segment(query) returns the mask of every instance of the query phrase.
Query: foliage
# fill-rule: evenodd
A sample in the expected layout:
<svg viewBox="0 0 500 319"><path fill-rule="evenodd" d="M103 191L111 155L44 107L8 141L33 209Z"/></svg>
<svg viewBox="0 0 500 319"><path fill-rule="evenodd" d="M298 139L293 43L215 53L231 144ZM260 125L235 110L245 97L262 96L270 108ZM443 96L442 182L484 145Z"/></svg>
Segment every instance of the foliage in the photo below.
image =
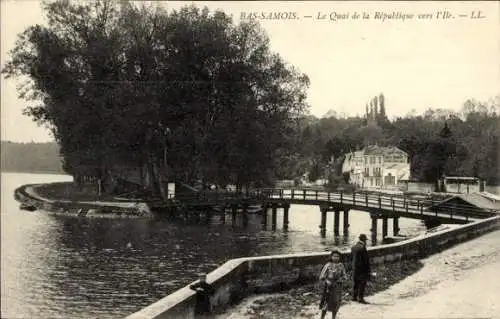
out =
<svg viewBox="0 0 500 319"><path fill-rule="evenodd" d="M43 4L48 20L48 26L34 25L21 34L3 73L7 75L28 80L21 90L20 96L33 103L24 112L38 122L49 126L61 147L66 171L75 174L90 174L105 179L116 164L147 168L153 190L161 192L161 177L192 182L199 179L222 184L233 183L239 186L257 182L268 183L277 173L277 155L294 156L290 146L295 141L293 125L306 108L305 99L309 80L270 50L268 38L255 22L245 22L235 25L229 16L219 11L213 13L190 6L169 13L160 6L135 5L129 2L96 1L75 3L62 0Z"/></svg>
<svg viewBox="0 0 500 319"><path fill-rule="evenodd" d="M312 163L334 159L347 152L357 150L369 144L394 145L407 152L411 159L412 177L423 181L434 182L442 175L477 176L492 184L500 184L500 166L498 161L500 136L499 120L500 110L500 95L486 103L468 99L464 104L460 113L442 109L429 109L422 115L411 115L397 118L391 122L385 117L379 117L375 123L370 123L359 117L343 118L332 117L319 119L309 118L307 124L303 127L301 159ZM378 102L383 104L384 98L379 96ZM384 103L383 112L388 112ZM336 177L340 176L341 172L335 172Z"/></svg>

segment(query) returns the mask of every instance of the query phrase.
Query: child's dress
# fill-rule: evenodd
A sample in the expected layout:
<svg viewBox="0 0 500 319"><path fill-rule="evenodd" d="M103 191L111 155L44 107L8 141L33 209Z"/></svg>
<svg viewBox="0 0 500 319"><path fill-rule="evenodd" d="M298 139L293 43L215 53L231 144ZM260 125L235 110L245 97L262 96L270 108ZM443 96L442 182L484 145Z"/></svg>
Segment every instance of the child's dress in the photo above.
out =
<svg viewBox="0 0 500 319"><path fill-rule="evenodd" d="M320 309L335 312L337 312L340 306L342 294L343 287L342 286L342 281L347 279L346 271L342 263L332 264L334 263L328 262L323 268L320 275L320 281L324 281L324 287L320 304Z"/></svg>

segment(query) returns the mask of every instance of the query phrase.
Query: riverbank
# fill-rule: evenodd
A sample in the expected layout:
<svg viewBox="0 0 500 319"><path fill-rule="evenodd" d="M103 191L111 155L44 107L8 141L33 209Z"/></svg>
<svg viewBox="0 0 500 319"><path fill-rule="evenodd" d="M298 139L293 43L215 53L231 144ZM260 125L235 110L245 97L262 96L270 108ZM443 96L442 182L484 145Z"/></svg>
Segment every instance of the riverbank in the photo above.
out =
<svg viewBox="0 0 500 319"><path fill-rule="evenodd" d="M497 230L429 257L422 260L422 268L407 271L407 278L398 282L396 278L403 275L398 273L399 264L389 265L389 272L394 271L393 278L384 279L387 272L378 268L378 275L372 288L367 291L369 305L363 305L346 300L339 312L338 318L377 318L454 317L498 317L500 306L495 300L500 294L500 283L494 279L497 275L500 264L500 231ZM254 318L315 318L319 316L318 305L319 293L317 288L311 285L292 290L289 294L260 295L250 298L224 314L219 315L219 319Z"/></svg>
<svg viewBox="0 0 500 319"><path fill-rule="evenodd" d="M74 194L67 194L67 197L61 197L65 195L55 191L60 196L55 196L47 195L47 192L51 193L56 189L65 189L74 188L70 182L62 183L38 184L23 185L14 191L14 196L16 200L27 207L31 207L48 212L52 214L69 216L88 217L153 217L153 215L148 206L144 203L133 201L118 201L106 200L102 198L99 200L83 200L83 198L75 198Z"/></svg>

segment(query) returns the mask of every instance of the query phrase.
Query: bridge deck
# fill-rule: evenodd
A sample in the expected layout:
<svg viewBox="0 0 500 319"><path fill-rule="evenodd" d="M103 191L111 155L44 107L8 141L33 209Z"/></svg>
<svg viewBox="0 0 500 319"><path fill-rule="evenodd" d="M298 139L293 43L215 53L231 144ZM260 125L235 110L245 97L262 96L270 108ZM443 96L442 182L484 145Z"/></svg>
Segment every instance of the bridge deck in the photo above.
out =
<svg viewBox="0 0 500 319"><path fill-rule="evenodd" d="M430 217L447 222L453 222L464 223L493 216L494 212L478 208L462 207L455 205L451 205L444 212L431 211L427 208L439 201L429 199L421 200L399 195L392 196L381 194L329 192L306 190L268 189L257 189L246 193L226 192L202 192L191 195L173 198L161 203L149 204L165 207L182 207L186 208L224 206L228 205L283 204L317 205L332 210L352 209L394 216L419 219Z"/></svg>

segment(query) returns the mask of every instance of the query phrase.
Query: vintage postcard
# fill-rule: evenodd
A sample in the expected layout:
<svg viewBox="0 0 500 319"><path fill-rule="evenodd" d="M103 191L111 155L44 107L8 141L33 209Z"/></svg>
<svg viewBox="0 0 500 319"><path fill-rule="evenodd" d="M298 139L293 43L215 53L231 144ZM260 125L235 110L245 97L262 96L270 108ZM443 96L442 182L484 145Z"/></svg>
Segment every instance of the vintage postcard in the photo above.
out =
<svg viewBox="0 0 500 319"><path fill-rule="evenodd" d="M354 318L492 318L500 314L498 270L500 265L500 2L494 1L212 1L4 0L1 5L1 318L10 318Z"/></svg>

